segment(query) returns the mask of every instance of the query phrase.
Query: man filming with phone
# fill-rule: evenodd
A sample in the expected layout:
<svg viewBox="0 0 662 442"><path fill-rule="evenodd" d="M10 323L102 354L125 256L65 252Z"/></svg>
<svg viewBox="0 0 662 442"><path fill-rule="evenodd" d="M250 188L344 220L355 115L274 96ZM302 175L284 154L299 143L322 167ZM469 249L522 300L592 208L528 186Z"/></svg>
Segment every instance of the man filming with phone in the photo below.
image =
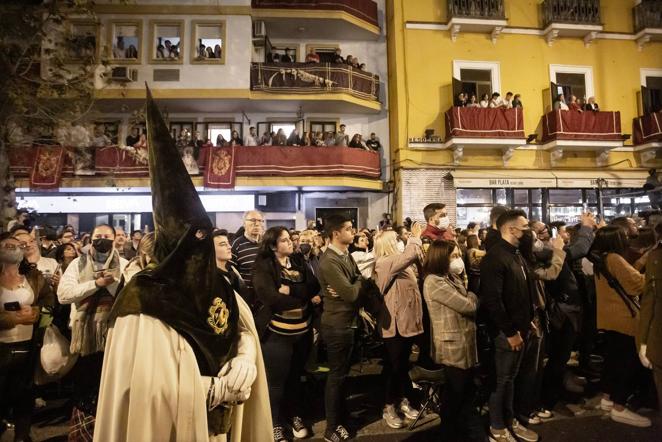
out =
<svg viewBox="0 0 662 442"><path fill-rule="evenodd" d="M71 262L62 276L58 288L58 298L61 304L72 304L70 320L71 336L71 352L81 354L71 374L75 379L73 422L95 415L99 384L100 380L109 314L114 303L121 274L128 262L114 249L115 229L108 224L100 224L92 231L92 244L87 253L82 255Z"/></svg>

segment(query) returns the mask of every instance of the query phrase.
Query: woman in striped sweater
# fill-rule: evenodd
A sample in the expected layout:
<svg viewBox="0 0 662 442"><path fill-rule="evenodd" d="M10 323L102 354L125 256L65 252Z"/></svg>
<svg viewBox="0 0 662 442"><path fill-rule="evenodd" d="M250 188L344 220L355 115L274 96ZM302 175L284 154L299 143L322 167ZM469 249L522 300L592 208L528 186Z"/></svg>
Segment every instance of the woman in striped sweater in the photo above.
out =
<svg viewBox="0 0 662 442"><path fill-rule="evenodd" d="M319 293L320 287L316 278L304 261L293 255L293 245L287 228L280 226L270 228L265 232L255 264L253 275L253 283L257 297L263 305L261 313L270 315L268 324L262 336L262 347L266 369L274 430L274 442L289 441L289 433L284 429L287 421L291 426L294 437L301 438L308 436L308 431L301 418L303 405L300 379L312 344L312 311L310 299Z"/></svg>

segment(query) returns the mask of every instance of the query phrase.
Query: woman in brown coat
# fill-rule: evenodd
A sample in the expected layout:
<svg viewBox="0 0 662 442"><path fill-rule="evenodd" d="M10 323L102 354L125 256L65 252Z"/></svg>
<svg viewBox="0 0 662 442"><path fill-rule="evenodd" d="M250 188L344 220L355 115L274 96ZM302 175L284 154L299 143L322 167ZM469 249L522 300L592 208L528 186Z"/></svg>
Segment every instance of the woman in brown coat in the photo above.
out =
<svg viewBox="0 0 662 442"><path fill-rule="evenodd" d="M598 230L592 248L591 256L594 261L595 280L597 299L597 328L605 330L606 350L605 365L602 379L604 396L601 402L601 408L609 412L612 420L634 426L647 427L651 425L651 420L625 407L628 398L633 391L633 382L641 366L635 341L639 320L639 311L632 300L642 294L644 286L644 276L628 263L623 256L628 247L626 233L618 226L607 226ZM621 294L608 283L611 278L623 289Z"/></svg>
<svg viewBox="0 0 662 442"><path fill-rule="evenodd" d="M374 275L377 285L384 296L384 307L379 318L380 329L387 355L384 365L386 400L383 417L387 424L393 428L401 428L405 425L400 412L410 419L415 419L418 415L418 411L410 405L408 398L411 397L411 383L408 377L409 356L416 336L423 334L422 311L422 301L414 265L422 257L421 226L416 222L412 227L412 235L402 253L397 250L397 235L395 231L386 231L376 238L374 251L376 256Z"/></svg>

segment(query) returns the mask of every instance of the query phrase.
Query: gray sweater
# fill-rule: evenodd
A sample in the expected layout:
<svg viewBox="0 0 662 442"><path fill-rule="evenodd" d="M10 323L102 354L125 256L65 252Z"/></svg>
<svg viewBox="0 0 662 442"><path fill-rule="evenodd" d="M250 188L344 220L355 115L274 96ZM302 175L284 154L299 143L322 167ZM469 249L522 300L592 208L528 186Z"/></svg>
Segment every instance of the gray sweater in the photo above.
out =
<svg viewBox="0 0 662 442"><path fill-rule="evenodd" d="M356 263L350 255L341 255L329 247L322 255L319 266L320 271L318 275L324 302L321 320L322 325L335 328L355 327L357 322L359 297L364 281ZM330 287L335 291L335 295L330 294L326 288Z"/></svg>

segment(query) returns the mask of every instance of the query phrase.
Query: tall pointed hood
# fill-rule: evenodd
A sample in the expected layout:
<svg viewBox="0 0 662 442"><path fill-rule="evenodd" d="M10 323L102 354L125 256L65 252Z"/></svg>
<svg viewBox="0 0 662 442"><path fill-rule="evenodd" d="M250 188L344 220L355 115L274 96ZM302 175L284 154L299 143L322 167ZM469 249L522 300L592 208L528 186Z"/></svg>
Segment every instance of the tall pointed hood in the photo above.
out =
<svg viewBox="0 0 662 442"><path fill-rule="evenodd" d="M234 350L237 331L238 309L232 288L216 267L212 230L213 226L187 172L166 124L148 88L147 90L146 117L148 137L149 163L155 231L154 263L135 276L121 291L111 313L111 319L131 314L146 314L161 320L185 337L194 350L201 375L215 375Z"/></svg>
<svg viewBox="0 0 662 442"><path fill-rule="evenodd" d="M155 257L160 262L174 250L175 246L189 226L193 226L210 231L212 225L182 161L174 140L153 98L149 87L147 87L146 118L149 152L149 166L152 194L153 217L155 228Z"/></svg>

